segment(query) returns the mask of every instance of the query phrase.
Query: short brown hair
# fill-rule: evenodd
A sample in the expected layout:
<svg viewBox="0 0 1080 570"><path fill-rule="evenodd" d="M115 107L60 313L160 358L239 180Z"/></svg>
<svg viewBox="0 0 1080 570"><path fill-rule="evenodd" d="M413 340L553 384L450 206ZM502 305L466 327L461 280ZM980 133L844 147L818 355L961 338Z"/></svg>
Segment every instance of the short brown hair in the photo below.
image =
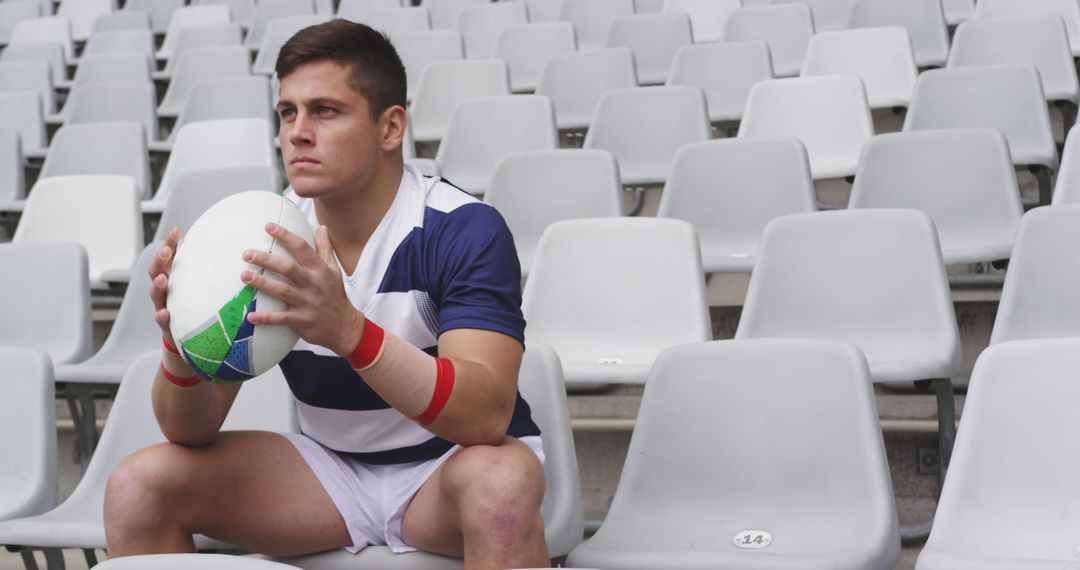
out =
<svg viewBox="0 0 1080 570"><path fill-rule="evenodd" d="M282 46L277 59L275 69L279 79L283 79L298 67L314 61L329 60L351 68L350 86L366 97L373 120L377 120L385 109L395 105L406 107L406 76L404 66L396 50L386 36L368 26L343 19L336 19L300 30Z"/></svg>

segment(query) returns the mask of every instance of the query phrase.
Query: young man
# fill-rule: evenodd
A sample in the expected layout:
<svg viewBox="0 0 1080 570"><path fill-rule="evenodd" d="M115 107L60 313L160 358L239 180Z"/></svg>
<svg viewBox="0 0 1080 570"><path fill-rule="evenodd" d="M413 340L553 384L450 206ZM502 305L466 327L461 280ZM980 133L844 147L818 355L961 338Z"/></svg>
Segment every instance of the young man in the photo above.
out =
<svg viewBox="0 0 1080 570"><path fill-rule="evenodd" d="M165 303L170 266L180 235L173 229L151 266L152 294L165 345L153 392L153 407L168 442L131 455L112 473L107 490L105 511L109 556L193 550L192 533L202 533L250 551L289 556L343 547L355 552L370 544L386 544L399 553L416 549L465 558L467 568L546 566L549 562L539 510L545 488L539 432L516 389L523 339L518 263L510 234L497 212L452 186L403 166L401 144L406 126L404 68L386 37L363 25L337 20L302 30L283 46L275 69L281 79L281 148L294 200L316 228L316 248L269 222L266 231L296 258L246 251L243 257L253 265L282 274L289 282L274 282L248 270L237 278L289 303L287 312L248 315L254 325L290 325L302 338L281 366L297 400L303 435L218 431L241 385L213 385L199 380L175 350Z"/></svg>

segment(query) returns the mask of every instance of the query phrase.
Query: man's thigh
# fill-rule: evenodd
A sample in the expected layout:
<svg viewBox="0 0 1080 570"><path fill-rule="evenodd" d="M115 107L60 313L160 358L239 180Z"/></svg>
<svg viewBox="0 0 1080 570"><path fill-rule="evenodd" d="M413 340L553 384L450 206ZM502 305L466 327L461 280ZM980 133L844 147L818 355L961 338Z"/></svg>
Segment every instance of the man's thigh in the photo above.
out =
<svg viewBox="0 0 1080 570"><path fill-rule="evenodd" d="M281 555L299 554L349 546L351 540L338 509L295 446L282 435L270 432L239 431L223 433L208 447L192 448L169 444L143 450L140 454L150 454L149 460L158 463L154 468L166 470L165 479L176 482L187 499L179 501L175 515L192 530L250 551Z"/></svg>

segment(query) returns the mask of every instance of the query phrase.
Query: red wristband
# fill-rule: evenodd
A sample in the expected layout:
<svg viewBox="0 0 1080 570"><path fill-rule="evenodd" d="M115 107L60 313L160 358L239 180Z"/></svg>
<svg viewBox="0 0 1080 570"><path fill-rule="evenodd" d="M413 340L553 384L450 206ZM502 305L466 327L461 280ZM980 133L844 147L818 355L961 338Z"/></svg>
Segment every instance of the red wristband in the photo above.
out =
<svg viewBox="0 0 1080 570"><path fill-rule="evenodd" d="M163 347L169 352L175 355L180 355L178 349L174 346L170 345L168 341L163 334L162 341Z"/></svg>
<svg viewBox="0 0 1080 570"><path fill-rule="evenodd" d="M364 327L361 338L356 348L346 357L349 361L354 369L359 370L367 368L374 362L381 352L384 340L384 330L376 324L371 319L365 319Z"/></svg>
<svg viewBox="0 0 1080 570"><path fill-rule="evenodd" d="M436 357L437 372L435 389L427 409L418 416L412 419L425 427L435 421L449 400L455 381L455 370L452 362L449 358Z"/></svg>
<svg viewBox="0 0 1080 570"><path fill-rule="evenodd" d="M180 377L168 372L163 363L159 365L159 369L164 378L173 384L182 388L188 388L196 385L203 380L196 374L185 377Z"/></svg>

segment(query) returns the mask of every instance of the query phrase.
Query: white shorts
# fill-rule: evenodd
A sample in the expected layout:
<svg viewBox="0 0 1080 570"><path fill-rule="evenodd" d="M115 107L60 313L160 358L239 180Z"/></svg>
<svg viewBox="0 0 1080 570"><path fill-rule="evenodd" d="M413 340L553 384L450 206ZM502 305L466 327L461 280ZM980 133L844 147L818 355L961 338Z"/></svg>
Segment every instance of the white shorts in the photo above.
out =
<svg viewBox="0 0 1080 570"><path fill-rule="evenodd" d="M395 554L418 550L402 541L401 528L405 512L412 498L440 465L462 447L457 445L435 459L410 463L383 465L364 463L338 453L302 434L282 433L296 447L321 483L336 506L346 524L352 543L346 550L354 554L369 545L387 545ZM537 456L542 464L545 459L540 435L520 438Z"/></svg>

